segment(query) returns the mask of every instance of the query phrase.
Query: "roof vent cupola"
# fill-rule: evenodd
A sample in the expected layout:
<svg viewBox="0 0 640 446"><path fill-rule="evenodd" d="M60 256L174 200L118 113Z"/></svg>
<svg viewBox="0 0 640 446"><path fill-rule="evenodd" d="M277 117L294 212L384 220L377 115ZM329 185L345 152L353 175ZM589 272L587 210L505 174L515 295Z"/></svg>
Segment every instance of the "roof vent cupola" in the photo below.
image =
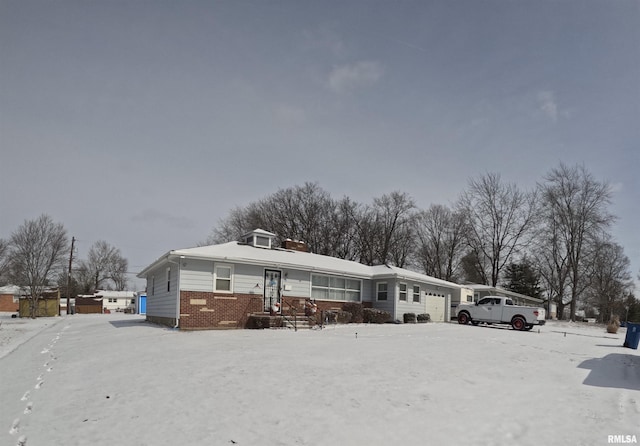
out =
<svg viewBox="0 0 640 446"><path fill-rule="evenodd" d="M274 240L276 235L267 231L260 229L255 229L255 230L242 236L241 241L246 244L251 246L263 248L270 249L274 246Z"/></svg>

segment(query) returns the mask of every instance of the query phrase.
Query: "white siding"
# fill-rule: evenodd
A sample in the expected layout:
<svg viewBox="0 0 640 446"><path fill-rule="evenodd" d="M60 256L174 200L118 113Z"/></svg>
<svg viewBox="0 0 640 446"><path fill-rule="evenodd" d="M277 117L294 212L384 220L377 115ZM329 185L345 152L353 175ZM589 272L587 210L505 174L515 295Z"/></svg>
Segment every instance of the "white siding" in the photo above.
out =
<svg viewBox="0 0 640 446"><path fill-rule="evenodd" d="M283 293L284 297L288 296L304 298L310 298L311 288L311 273L307 271L303 271L287 269L283 271L283 287L292 288L290 289L284 289Z"/></svg>
<svg viewBox="0 0 640 446"><path fill-rule="evenodd" d="M209 292L213 291L213 283L214 261L199 260L194 260L190 259L182 262L180 274L180 289L182 290L204 292Z"/></svg>
<svg viewBox="0 0 640 446"><path fill-rule="evenodd" d="M214 292L214 272L217 264L233 265L233 293L263 295L264 289L264 274L266 269L281 271L282 277L282 293L284 297L311 298L311 271L248 264L197 259L181 259L179 269L177 264L165 262L147 274L147 314L152 316L175 317L175 303L176 297L174 285L178 284L177 275L178 269L180 273L179 286L182 291ZM353 278L361 282L361 302L372 302L374 307L386 310L394 316L394 301L397 297L397 281L391 278L384 280L389 286L387 303L376 303L376 289L374 280ZM412 287L415 282L408 281L408 307L402 312L413 312L417 314L423 312L424 300L420 305L412 302ZM166 292L166 267L171 265L172 271L171 285L172 289L170 293ZM152 295L152 276L155 276L155 295ZM318 270L318 274L335 275ZM425 287L421 286L422 294ZM401 312L398 318L403 317Z"/></svg>
<svg viewBox="0 0 640 446"><path fill-rule="evenodd" d="M176 288L177 282L177 273L178 265L165 262L149 273L147 277L147 315L157 317L176 318L176 302L177 292ZM171 267L171 290L167 292L167 267ZM155 276L155 285L152 283Z"/></svg>
<svg viewBox="0 0 640 446"><path fill-rule="evenodd" d="M262 266L241 264L234 264L234 271L233 288L234 293L263 295L264 285L264 267Z"/></svg>
<svg viewBox="0 0 640 446"><path fill-rule="evenodd" d="M408 281L399 281L395 283L397 300L396 313L397 314L393 315L395 319L403 321L404 315L406 313L413 313L417 315L419 314L426 313L425 292L425 285L419 283ZM405 283L407 286L407 301L399 301L399 287L400 283ZM413 286L420 286L420 302L413 302Z"/></svg>
<svg viewBox="0 0 640 446"><path fill-rule="evenodd" d="M372 304L373 308L389 312L392 318L396 319L395 313L396 285L396 281L390 278L389 279L385 279L373 281L372 288ZM387 300L383 301L377 300L377 283L387 283Z"/></svg>

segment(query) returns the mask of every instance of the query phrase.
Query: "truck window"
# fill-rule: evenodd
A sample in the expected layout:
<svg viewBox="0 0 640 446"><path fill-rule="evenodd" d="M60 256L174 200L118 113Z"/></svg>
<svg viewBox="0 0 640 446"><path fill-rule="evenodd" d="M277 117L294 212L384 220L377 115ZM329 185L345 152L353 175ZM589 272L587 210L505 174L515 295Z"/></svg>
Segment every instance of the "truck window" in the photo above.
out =
<svg viewBox="0 0 640 446"><path fill-rule="evenodd" d="M513 299L506 299L505 301L505 305L514 305L513 301L511 300Z"/></svg>
<svg viewBox="0 0 640 446"><path fill-rule="evenodd" d="M480 305L485 305L492 304L492 299L490 298L483 298L477 303Z"/></svg>

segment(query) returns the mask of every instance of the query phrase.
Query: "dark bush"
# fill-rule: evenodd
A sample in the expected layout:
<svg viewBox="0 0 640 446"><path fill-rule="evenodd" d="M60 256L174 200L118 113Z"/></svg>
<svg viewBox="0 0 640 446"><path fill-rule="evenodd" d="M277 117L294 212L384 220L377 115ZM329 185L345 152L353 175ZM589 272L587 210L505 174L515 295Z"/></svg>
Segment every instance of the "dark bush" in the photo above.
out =
<svg viewBox="0 0 640 446"><path fill-rule="evenodd" d="M351 321L349 322L356 323L363 323L363 307L361 303L355 302L344 303L342 310L351 313Z"/></svg>
<svg viewBox="0 0 640 446"><path fill-rule="evenodd" d="M414 313L404 313L403 315L403 319L404 323L416 323L416 314Z"/></svg>
<svg viewBox="0 0 640 446"><path fill-rule="evenodd" d="M350 312L341 310L336 312L336 317L337 323L343 324L347 324L351 322L352 318L352 314Z"/></svg>
<svg viewBox="0 0 640 446"><path fill-rule="evenodd" d="M430 316L429 314L425 313L423 314L418 314L417 317L417 322L420 323L426 323L431 321Z"/></svg>
<svg viewBox="0 0 640 446"><path fill-rule="evenodd" d="M337 322L337 313L334 311L328 310L324 312L324 323L327 324L336 324Z"/></svg>
<svg viewBox="0 0 640 446"><path fill-rule="evenodd" d="M321 312L318 312L314 314L307 317L308 322L310 326L319 325L322 317Z"/></svg>
<svg viewBox="0 0 640 446"><path fill-rule="evenodd" d="M371 308L363 308L363 323L376 323L381 324L391 320L391 314L385 311Z"/></svg>

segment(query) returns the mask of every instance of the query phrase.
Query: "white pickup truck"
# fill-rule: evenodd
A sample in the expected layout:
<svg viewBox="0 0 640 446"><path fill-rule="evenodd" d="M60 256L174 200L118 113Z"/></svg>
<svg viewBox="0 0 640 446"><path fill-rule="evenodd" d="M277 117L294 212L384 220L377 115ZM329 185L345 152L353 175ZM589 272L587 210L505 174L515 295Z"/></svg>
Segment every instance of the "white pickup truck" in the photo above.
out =
<svg viewBox="0 0 640 446"><path fill-rule="evenodd" d="M512 299L506 297L496 296L485 296L476 303L460 304L457 308L456 312L457 318L459 324L466 324L471 323L476 326L480 323L494 324L510 324L516 330L531 330L534 325L545 325L545 312L544 308L514 305Z"/></svg>

